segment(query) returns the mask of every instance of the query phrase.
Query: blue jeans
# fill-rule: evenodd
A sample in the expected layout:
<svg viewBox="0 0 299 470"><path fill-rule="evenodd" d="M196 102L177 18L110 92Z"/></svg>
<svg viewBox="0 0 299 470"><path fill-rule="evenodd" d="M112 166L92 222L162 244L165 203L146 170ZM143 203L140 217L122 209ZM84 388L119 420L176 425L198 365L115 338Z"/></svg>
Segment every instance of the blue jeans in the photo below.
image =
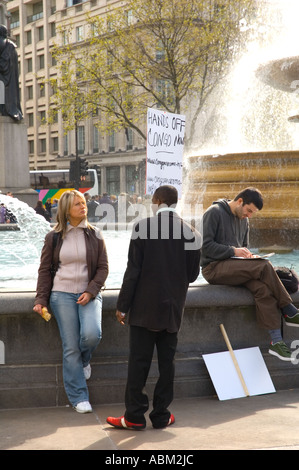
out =
<svg viewBox="0 0 299 470"><path fill-rule="evenodd" d="M50 298L50 305L57 322L62 342L63 354L63 377L65 390L71 404L75 406L80 402L89 400L89 394L83 370L89 363L93 352L99 344L102 334L101 328L102 310L102 298L100 293L95 299L89 301L84 307L76 303L81 294L75 294L56 291L52 291Z"/></svg>

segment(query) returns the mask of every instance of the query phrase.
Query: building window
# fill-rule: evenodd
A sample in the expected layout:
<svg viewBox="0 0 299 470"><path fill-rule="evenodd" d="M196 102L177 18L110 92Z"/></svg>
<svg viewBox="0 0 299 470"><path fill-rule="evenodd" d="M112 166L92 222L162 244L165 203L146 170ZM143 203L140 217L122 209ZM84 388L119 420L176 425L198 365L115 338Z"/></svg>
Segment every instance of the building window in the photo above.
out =
<svg viewBox="0 0 299 470"><path fill-rule="evenodd" d="M67 6L72 6L77 5L81 3L83 3L87 0L67 0Z"/></svg>
<svg viewBox="0 0 299 470"><path fill-rule="evenodd" d="M38 35L39 41L45 40L44 39L44 30L43 26L41 27L39 27L38 30Z"/></svg>
<svg viewBox="0 0 299 470"><path fill-rule="evenodd" d="M40 111L40 122L41 124L45 124L46 120L46 112L43 110L44 111Z"/></svg>
<svg viewBox="0 0 299 470"><path fill-rule="evenodd" d="M19 11L20 10L16 10L16 11L11 12L11 20L10 25L11 29L15 28L20 26Z"/></svg>
<svg viewBox="0 0 299 470"><path fill-rule="evenodd" d="M46 153L46 139L44 138L42 140L41 138L39 142L40 144L40 153Z"/></svg>
<svg viewBox="0 0 299 470"><path fill-rule="evenodd" d="M39 69L44 69L45 65L45 59L44 55L40 55L39 58Z"/></svg>
<svg viewBox="0 0 299 470"><path fill-rule="evenodd" d="M80 154L84 154L85 148L85 127L83 126L78 126L78 143L77 141L78 147L78 153Z"/></svg>
<svg viewBox="0 0 299 470"><path fill-rule="evenodd" d="M32 113L28 113L28 126L31 127L34 125L34 114Z"/></svg>
<svg viewBox="0 0 299 470"><path fill-rule="evenodd" d="M56 11L56 0L51 0L51 14L54 14Z"/></svg>
<svg viewBox="0 0 299 470"><path fill-rule="evenodd" d="M128 26L132 24L133 22L133 12L130 8L130 10L127 10L125 13L126 17L126 21Z"/></svg>
<svg viewBox="0 0 299 470"><path fill-rule="evenodd" d="M52 140L52 144L53 152L58 152L58 137L53 137Z"/></svg>
<svg viewBox="0 0 299 470"><path fill-rule="evenodd" d="M131 128L126 128L125 131L127 144L126 142L126 150L132 150L133 148L133 132Z"/></svg>
<svg viewBox="0 0 299 470"><path fill-rule="evenodd" d="M27 23L29 23L37 20L43 18L43 2L41 1L32 5L28 5L28 13L32 12L31 13L33 14L27 16Z"/></svg>
<svg viewBox="0 0 299 470"><path fill-rule="evenodd" d="M126 192L130 194L136 192L136 186L137 180L136 176L138 176L138 171L136 171L136 169L135 165L129 165L127 166L126 167Z"/></svg>
<svg viewBox="0 0 299 470"><path fill-rule="evenodd" d="M31 31L27 31L26 34L26 41L27 45L33 44L32 43L32 31L30 30Z"/></svg>
<svg viewBox="0 0 299 470"><path fill-rule="evenodd" d="M99 131L97 127L95 125L93 128L93 153L98 153L99 151Z"/></svg>
<svg viewBox="0 0 299 470"><path fill-rule="evenodd" d="M55 37L56 35L56 22L55 24L54 22L50 24L50 31L51 37Z"/></svg>
<svg viewBox="0 0 299 470"><path fill-rule="evenodd" d="M30 59L27 59L27 70L28 74L30 72L32 72L33 68L32 62L32 58L28 58Z"/></svg>
<svg viewBox="0 0 299 470"><path fill-rule="evenodd" d="M107 167L106 170L107 192L111 195L113 194L118 195L120 192L120 167L118 166L114 166L112 167Z"/></svg>
<svg viewBox="0 0 299 470"><path fill-rule="evenodd" d="M172 104L174 100L171 83L167 80L159 80L161 79L157 80L157 91L160 96L161 96L161 100L167 102L168 104ZM159 108L159 103L158 106Z"/></svg>
<svg viewBox="0 0 299 470"><path fill-rule="evenodd" d="M64 46L65 45L69 44L69 32L65 30L64 30L62 34L63 36L62 41Z"/></svg>
<svg viewBox="0 0 299 470"><path fill-rule="evenodd" d="M114 152L115 150L115 133L116 132L112 131L109 136L109 152Z"/></svg>
<svg viewBox="0 0 299 470"><path fill-rule="evenodd" d="M35 141L31 140L28 142L29 146L29 154L34 154L34 142Z"/></svg>
<svg viewBox="0 0 299 470"><path fill-rule="evenodd" d="M39 97L44 97L45 95L45 85L42 83L40 83L39 86Z"/></svg>
<svg viewBox="0 0 299 470"><path fill-rule="evenodd" d="M27 87L27 96L28 100L33 99L33 86L31 85Z"/></svg>
<svg viewBox="0 0 299 470"><path fill-rule="evenodd" d="M20 46L20 35L15 35L15 43L18 49Z"/></svg>
<svg viewBox="0 0 299 470"><path fill-rule="evenodd" d="M84 40L84 28L81 24L81 26L76 27L76 41L79 42Z"/></svg>

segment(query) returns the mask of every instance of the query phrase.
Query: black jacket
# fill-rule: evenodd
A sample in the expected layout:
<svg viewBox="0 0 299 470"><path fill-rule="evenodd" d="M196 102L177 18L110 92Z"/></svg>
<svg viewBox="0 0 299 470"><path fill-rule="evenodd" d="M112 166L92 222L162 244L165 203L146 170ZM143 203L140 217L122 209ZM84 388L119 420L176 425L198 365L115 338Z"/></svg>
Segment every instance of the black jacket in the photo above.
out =
<svg viewBox="0 0 299 470"><path fill-rule="evenodd" d="M170 332L177 332L180 328L186 296L189 283L195 281L199 273L200 253L200 235L181 219L176 213L167 211L156 216L145 219L136 224L133 230L129 248L128 262L118 300L117 305L118 310L128 314L128 324L155 330L162 330L166 329Z"/></svg>

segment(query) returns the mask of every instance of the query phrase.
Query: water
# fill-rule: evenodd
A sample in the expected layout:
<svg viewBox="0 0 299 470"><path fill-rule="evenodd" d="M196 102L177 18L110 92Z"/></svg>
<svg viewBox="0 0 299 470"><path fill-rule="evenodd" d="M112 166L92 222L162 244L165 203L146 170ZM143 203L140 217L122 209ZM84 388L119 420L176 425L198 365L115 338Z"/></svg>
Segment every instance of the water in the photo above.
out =
<svg viewBox="0 0 299 470"><path fill-rule="evenodd" d="M30 244L22 232L6 231L2 231L0 235L0 289L17 290L35 290L41 250L43 243L41 243L39 248ZM126 266L130 235L130 231L105 231L103 234L107 248L108 254L110 272L106 282L106 288L115 288L120 287Z"/></svg>
<svg viewBox="0 0 299 470"><path fill-rule="evenodd" d="M8 231L4 232L0 232L0 290L20 291L24 290L35 291L41 248L43 243L40 243L40 249L28 242L22 231L19 232ZM114 231L109 230L103 232L108 254L110 272L106 282L106 289L112 289L120 288L126 267L128 250L131 232L130 230ZM295 250L285 254L277 254L271 258L271 263L275 266L280 266L293 267L299 274L299 250ZM204 284L205 281L200 274L197 280L192 285ZM253 251L258 253L258 249Z"/></svg>
<svg viewBox="0 0 299 470"><path fill-rule="evenodd" d="M0 203L4 203L7 208L16 216L20 230L14 231L10 230L4 231L0 231L0 290L19 291L30 291L35 290L40 260L40 256L44 241L45 236L51 229L50 224L41 216L35 213L35 211L26 204L16 198L0 195ZM127 230L105 230L102 232L107 248L109 264L109 274L106 283L106 289L120 288L126 267L129 243L131 234L131 227Z"/></svg>
<svg viewBox="0 0 299 470"><path fill-rule="evenodd" d="M41 216L25 203L15 198L0 194L0 203L3 203L10 212L16 217L18 224L19 231L6 231L0 232L0 288L7 288L11 289L16 288L30 288L35 281L40 254L45 235L50 229L50 224Z"/></svg>
<svg viewBox="0 0 299 470"><path fill-rule="evenodd" d="M247 42L243 55L237 62L231 65L231 69L227 79L220 83L218 88L211 96L201 114L198 129L197 143L191 151L189 155L209 155L250 152L284 150L293 150L299 148L299 140L298 125L288 121L289 116L298 114L299 107L298 98L298 89L291 93L283 92L263 83L255 74L260 65L279 58L299 55L297 35L298 25L299 4L298 0L264 0L258 3L258 13L251 24L244 26L251 30L251 40Z"/></svg>
<svg viewBox="0 0 299 470"><path fill-rule="evenodd" d="M40 257L40 251L42 247L42 242L39 252L29 244L23 236L22 232L12 232L0 232L0 290L9 290L13 291L26 290L35 290ZM131 234L131 230L124 230L116 231L108 230L102 232L107 247L109 266L109 274L106 283L106 288L111 289L120 288L127 263L128 248ZM205 282L201 277L198 282Z"/></svg>

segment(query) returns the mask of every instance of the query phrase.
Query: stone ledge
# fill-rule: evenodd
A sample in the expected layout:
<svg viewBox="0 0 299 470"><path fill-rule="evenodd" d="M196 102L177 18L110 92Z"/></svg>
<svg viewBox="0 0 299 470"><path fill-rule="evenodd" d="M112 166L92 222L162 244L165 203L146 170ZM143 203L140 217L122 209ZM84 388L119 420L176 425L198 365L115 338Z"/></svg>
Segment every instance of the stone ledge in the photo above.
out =
<svg viewBox="0 0 299 470"><path fill-rule="evenodd" d="M252 295L249 290L244 287L236 287L217 285L202 284L195 286L189 287L186 302L185 308L222 307L231 307L254 306L254 300ZM32 311L35 295L35 291L19 291L13 292L0 290L0 315L11 314L23 314ZM103 300L103 306L104 310L115 310L119 289L107 289L102 292ZM299 304L299 291L291 296L295 304Z"/></svg>
<svg viewBox="0 0 299 470"><path fill-rule="evenodd" d="M222 286L200 285L189 288L176 357L175 397L207 396L215 394L214 388L201 355L228 350L219 327L223 322L232 345L233 349L247 348L256 346L260 348L276 389L283 390L299 387L299 367L279 360L268 354L269 337L267 332L258 327L256 322L254 300L247 288ZM0 292L0 340L4 347L5 359L0 366L0 408L19 408L37 406L59 406L67 403L62 383L61 371L62 355L61 341L55 319L47 323L32 310L36 292L6 292ZM92 377L89 383L90 396L93 404L123 402L126 374L129 338L127 325L123 326L116 321L115 312L119 289L110 289L103 292L103 338L92 359ZM146 389L151 393L158 374L157 364L154 359ZM286 342L290 344L292 340L299 338L299 329L286 327L284 333ZM293 296L294 304L299 304L299 292Z"/></svg>

